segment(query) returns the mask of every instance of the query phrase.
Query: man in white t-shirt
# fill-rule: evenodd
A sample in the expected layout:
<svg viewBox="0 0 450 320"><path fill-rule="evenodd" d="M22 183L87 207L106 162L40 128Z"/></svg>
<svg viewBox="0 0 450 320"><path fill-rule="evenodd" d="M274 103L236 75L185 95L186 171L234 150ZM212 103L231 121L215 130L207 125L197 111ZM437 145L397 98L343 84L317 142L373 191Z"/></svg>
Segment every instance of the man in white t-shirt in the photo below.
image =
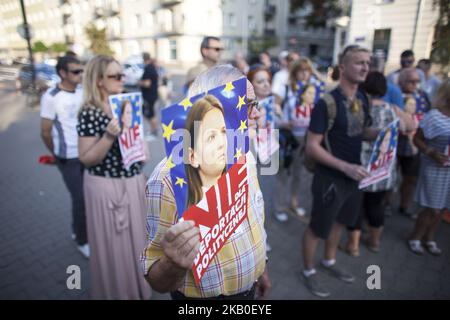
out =
<svg viewBox="0 0 450 320"><path fill-rule="evenodd" d="M296 52L292 52L288 53L287 51L283 51L279 56L282 69L275 74L272 80L272 92L275 96L278 104L282 105L283 100L286 98L286 87L289 81L289 74L292 63L299 59L300 55Z"/></svg>
<svg viewBox="0 0 450 320"><path fill-rule="evenodd" d="M55 156L57 165L63 177L65 183L71 195L72 203L72 225L73 239L77 241L78 248L85 257L89 257L89 248L87 241L85 210L83 191L83 174L84 168L78 158L78 136L76 128L78 112L81 106L82 100L82 93L79 87L82 79L83 67L77 58L70 56L64 56L57 61L56 70L61 79L60 83L46 91L41 100L41 136L43 141L50 152Z"/></svg>

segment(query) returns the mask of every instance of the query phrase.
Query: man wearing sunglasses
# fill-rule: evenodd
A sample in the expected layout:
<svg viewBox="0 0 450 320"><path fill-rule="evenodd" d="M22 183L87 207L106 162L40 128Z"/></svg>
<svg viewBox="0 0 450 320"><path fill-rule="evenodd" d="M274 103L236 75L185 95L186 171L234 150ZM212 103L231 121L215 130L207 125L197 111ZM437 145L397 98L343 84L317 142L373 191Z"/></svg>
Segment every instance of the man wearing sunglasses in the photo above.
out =
<svg viewBox="0 0 450 320"><path fill-rule="evenodd" d="M78 248L85 257L89 257L89 247L87 243L85 209L83 193L83 172L84 168L78 158L78 136L76 128L78 112L82 102L82 92L79 86L82 81L83 67L79 60L73 56L64 56L58 60L56 67L57 74L61 78L61 82L54 87L48 89L41 99L41 136L44 143L50 152L55 156L57 166L63 177L64 182L71 195L72 205L72 238L77 242Z"/></svg>
<svg viewBox="0 0 450 320"><path fill-rule="evenodd" d="M197 76L203 72L213 67L218 64L221 58L222 53L224 49L220 39L216 37L211 36L207 36L203 38L201 43L200 52L202 56L202 61L197 65L192 68L188 71L187 76L185 88L187 92L187 90Z"/></svg>
<svg viewBox="0 0 450 320"><path fill-rule="evenodd" d="M397 70L389 74L387 78L388 81L396 85L399 85L399 75L402 70L406 68L410 68L414 66L415 59L414 52L411 50L406 50L401 53L400 60L400 69ZM424 73L420 70L419 69L418 74L420 78L420 83L422 84L424 80Z"/></svg>

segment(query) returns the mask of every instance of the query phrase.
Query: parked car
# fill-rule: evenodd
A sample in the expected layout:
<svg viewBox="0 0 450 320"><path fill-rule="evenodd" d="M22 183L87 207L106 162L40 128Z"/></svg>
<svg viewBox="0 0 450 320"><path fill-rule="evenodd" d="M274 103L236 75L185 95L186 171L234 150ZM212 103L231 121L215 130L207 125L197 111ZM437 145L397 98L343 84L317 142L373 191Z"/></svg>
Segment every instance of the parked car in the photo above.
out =
<svg viewBox="0 0 450 320"><path fill-rule="evenodd" d="M124 64L123 62L123 71L125 75L125 79L124 82L125 86L134 87L136 87L138 82L142 77L144 70L144 64L142 63L129 63L125 62Z"/></svg>
<svg viewBox="0 0 450 320"><path fill-rule="evenodd" d="M35 80L36 88L39 92L43 93L50 87L55 85L61 81L57 74L54 66L51 66L47 64L40 63L35 65ZM20 69L17 80L17 89L20 90L25 91L31 87L32 77L31 65L27 64Z"/></svg>

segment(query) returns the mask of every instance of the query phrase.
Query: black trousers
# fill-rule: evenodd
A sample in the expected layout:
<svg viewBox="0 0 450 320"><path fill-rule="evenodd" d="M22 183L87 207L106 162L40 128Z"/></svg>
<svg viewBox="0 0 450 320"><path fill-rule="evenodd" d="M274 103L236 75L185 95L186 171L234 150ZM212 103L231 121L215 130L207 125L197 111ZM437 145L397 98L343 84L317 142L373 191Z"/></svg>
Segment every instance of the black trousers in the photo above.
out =
<svg viewBox="0 0 450 320"><path fill-rule="evenodd" d="M171 292L170 294L172 299L175 300L255 300L255 297L256 283L255 283L250 290L237 294L228 296L222 295L216 296L218 297L202 298L191 298L187 297L182 293L179 291Z"/></svg>
<svg viewBox="0 0 450 320"><path fill-rule="evenodd" d="M386 205L384 200L388 191L381 191L379 192L364 192L363 203L358 219L355 225L346 227L350 231L361 230L364 217L366 217L368 223L370 227L375 228L381 228L384 224L384 213Z"/></svg>
<svg viewBox="0 0 450 320"><path fill-rule="evenodd" d="M76 237L76 240L79 245L83 245L88 242L87 235L85 207L83 189L83 177L84 167L78 158L72 159L67 159L57 158L57 166L62 175L65 184L70 193L72 202L72 230Z"/></svg>

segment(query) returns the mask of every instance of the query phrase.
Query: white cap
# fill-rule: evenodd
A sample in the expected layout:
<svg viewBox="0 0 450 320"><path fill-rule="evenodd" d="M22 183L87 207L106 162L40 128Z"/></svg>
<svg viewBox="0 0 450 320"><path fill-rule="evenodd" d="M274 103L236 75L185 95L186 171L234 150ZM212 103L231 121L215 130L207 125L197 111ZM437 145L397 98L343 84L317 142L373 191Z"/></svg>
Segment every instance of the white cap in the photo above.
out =
<svg viewBox="0 0 450 320"><path fill-rule="evenodd" d="M289 54L290 53L286 50L285 50L281 52L280 52L278 56L279 60L281 60L286 59Z"/></svg>

